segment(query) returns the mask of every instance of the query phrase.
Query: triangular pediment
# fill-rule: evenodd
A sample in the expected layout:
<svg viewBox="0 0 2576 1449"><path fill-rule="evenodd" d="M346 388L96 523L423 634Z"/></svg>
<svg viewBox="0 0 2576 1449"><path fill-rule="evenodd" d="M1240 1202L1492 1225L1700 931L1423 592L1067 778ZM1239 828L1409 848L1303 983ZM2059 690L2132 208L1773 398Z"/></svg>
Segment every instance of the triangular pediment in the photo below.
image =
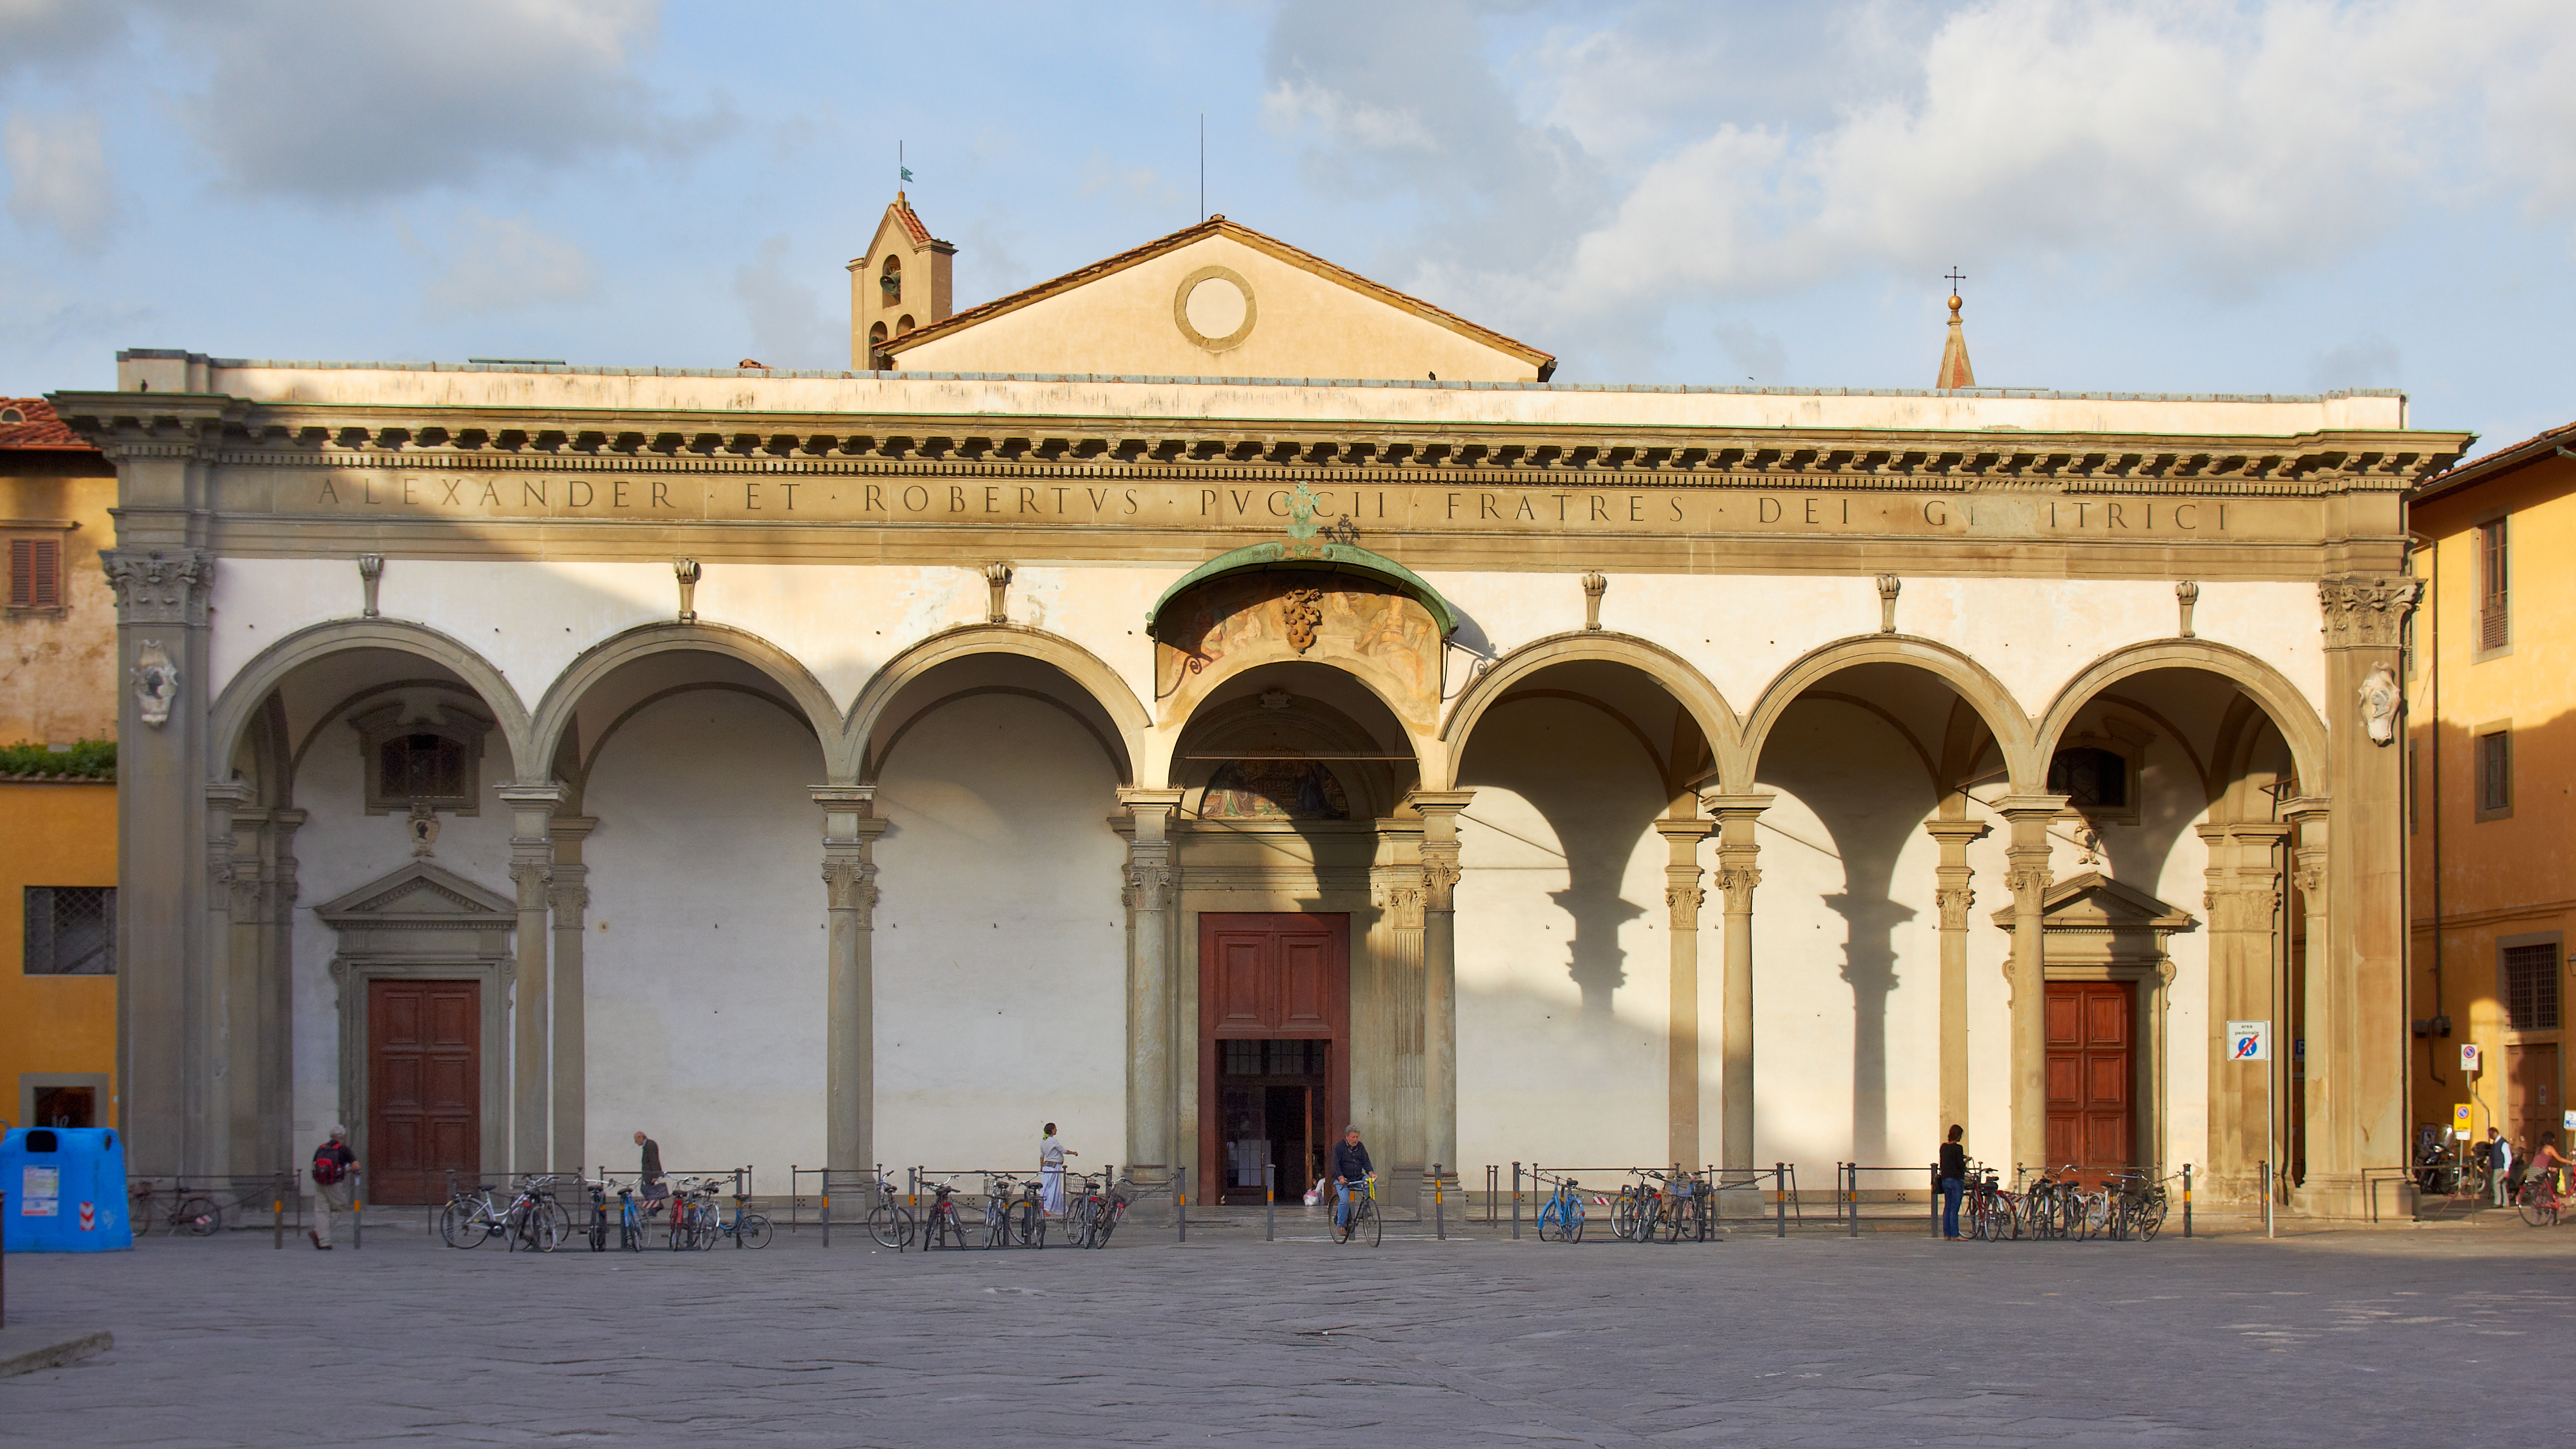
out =
<svg viewBox="0 0 2576 1449"><path fill-rule="evenodd" d="M956 314L882 344L897 369L912 372L1341 380L1544 381L1555 368L1553 356L1220 216L1038 285Z"/></svg>
<svg viewBox="0 0 2576 1449"><path fill-rule="evenodd" d="M318 917L336 927L370 927L416 925L511 927L516 924L515 902L424 860L416 860L381 878L314 908Z"/></svg>
<svg viewBox="0 0 2576 1449"><path fill-rule="evenodd" d="M2151 930L2170 932L2193 930L2198 923L2190 914L2136 888L2097 872L2086 872L2053 884L2043 896L2044 929L2115 931ZM1993 915L1996 924L2010 930L2013 923L2013 907L2007 906Z"/></svg>

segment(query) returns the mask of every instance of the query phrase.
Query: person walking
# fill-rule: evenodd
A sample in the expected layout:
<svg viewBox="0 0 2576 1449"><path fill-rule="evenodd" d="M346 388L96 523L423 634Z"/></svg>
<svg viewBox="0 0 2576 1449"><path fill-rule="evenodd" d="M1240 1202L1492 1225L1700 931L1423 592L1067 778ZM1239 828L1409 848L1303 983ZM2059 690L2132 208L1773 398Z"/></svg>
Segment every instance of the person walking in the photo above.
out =
<svg viewBox="0 0 2576 1449"><path fill-rule="evenodd" d="M2493 1205L2500 1208L2511 1205L2511 1191L2509 1183L2513 1161L2512 1142L2502 1137L2498 1129L2492 1126L2488 1130L2486 1148L2488 1163L2489 1183Z"/></svg>
<svg viewBox="0 0 2576 1449"><path fill-rule="evenodd" d="M1938 1154L1937 1185L1942 1197L1942 1235L1947 1240L1960 1240L1959 1214L1967 1172L1967 1163L1962 1143L1964 1130L1960 1124L1952 1124Z"/></svg>
<svg viewBox="0 0 2576 1449"><path fill-rule="evenodd" d="M316 1225L307 1232L316 1249L332 1251L336 1212L349 1211L353 1181L359 1170L358 1160L345 1142L347 1128L336 1124L331 1128L328 1140L316 1150L310 1165L310 1176L314 1186Z"/></svg>
<svg viewBox="0 0 2576 1449"><path fill-rule="evenodd" d="M1357 1125L1347 1127L1344 1139L1333 1147L1331 1173L1337 1192L1336 1225L1347 1228L1351 1220L1352 1209L1357 1195L1366 1193L1373 1166Z"/></svg>
<svg viewBox="0 0 2576 1449"><path fill-rule="evenodd" d="M656 1201L667 1195L667 1188L663 1185L664 1170L658 1144L640 1129L632 1135L640 1150L638 1198L645 1201Z"/></svg>
<svg viewBox="0 0 2576 1449"><path fill-rule="evenodd" d="M1049 1122L1044 1125L1040 1153L1041 1206L1044 1212L1051 1216L1062 1216L1066 1210L1064 1183L1066 1157L1080 1154L1063 1146L1058 1136L1057 1124Z"/></svg>

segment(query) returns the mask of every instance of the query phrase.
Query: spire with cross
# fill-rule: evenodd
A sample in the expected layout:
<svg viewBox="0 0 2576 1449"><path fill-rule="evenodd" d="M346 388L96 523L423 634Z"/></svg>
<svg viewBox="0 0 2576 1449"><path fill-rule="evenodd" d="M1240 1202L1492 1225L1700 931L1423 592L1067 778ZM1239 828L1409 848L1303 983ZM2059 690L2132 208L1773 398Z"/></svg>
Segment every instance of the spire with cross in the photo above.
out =
<svg viewBox="0 0 2576 1449"><path fill-rule="evenodd" d="M1962 301L1958 289L1967 278L1954 266L1946 278L1950 283L1948 335L1935 384L1935 389L1948 390L1977 387L1965 344L1960 312Z"/></svg>

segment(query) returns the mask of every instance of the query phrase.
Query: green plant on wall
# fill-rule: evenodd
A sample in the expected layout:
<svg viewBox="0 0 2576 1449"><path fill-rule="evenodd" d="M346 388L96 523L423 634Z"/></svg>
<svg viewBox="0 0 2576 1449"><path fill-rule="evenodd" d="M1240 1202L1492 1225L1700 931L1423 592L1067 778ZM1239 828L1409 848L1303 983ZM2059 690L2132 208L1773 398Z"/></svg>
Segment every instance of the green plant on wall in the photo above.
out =
<svg viewBox="0 0 2576 1449"><path fill-rule="evenodd" d="M26 741L0 748L0 776L32 776L105 780L115 780L117 747L114 741L84 739L64 749Z"/></svg>

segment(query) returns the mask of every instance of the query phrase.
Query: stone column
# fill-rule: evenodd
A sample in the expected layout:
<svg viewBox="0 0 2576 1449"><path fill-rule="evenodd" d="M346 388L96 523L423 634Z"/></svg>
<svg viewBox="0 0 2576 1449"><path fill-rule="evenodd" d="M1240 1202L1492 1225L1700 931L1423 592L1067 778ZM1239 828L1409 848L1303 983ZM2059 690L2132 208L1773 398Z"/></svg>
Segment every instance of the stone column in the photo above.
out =
<svg viewBox="0 0 2576 1449"><path fill-rule="evenodd" d="M2323 702L2328 723L2327 795L2332 808L2322 846L2302 827L2301 849L2324 848L2327 952L2309 971L2307 1081L2312 1100L2303 1209L2323 1216L2359 1217L2369 1210L2365 1170L2404 1168L2407 1160L2408 1024L2403 907L2406 835L2398 712L2391 692L2399 689L2403 625L2422 587L2416 579L2393 574L2344 576L2321 583L2327 663ZM2375 719L2389 730L2384 742L2369 733Z"/></svg>
<svg viewBox="0 0 2576 1449"><path fill-rule="evenodd" d="M1457 1032L1455 990L1455 886L1461 878L1456 818L1471 802L1473 791L1415 791L1407 798L1424 820L1421 846L1423 893L1424 1150L1428 1166L1436 1164L1443 1175L1453 1177L1457 1171Z"/></svg>
<svg viewBox="0 0 2576 1449"><path fill-rule="evenodd" d="M1981 821L1944 818L1926 822L1925 829L1938 843L1935 898L1940 928L1938 1088L1939 1131L1945 1134L1950 1124L1966 1125L1970 1113L1969 1069L1968 946L1973 873L1966 856L1969 845L1989 832L1991 826Z"/></svg>
<svg viewBox="0 0 2576 1449"><path fill-rule="evenodd" d="M503 785L495 792L513 811L510 872L516 887L517 915L514 968L511 1172L541 1171L548 1160L550 1130L547 1058L549 1043L548 993L549 895L554 850L549 819L565 793L559 783Z"/></svg>
<svg viewBox="0 0 2576 1449"><path fill-rule="evenodd" d="M1177 905L1169 824L1185 793L1179 790L1122 788L1118 794L1133 822L1125 895L1129 913L1129 1042L1127 1084L1127 1156L1138 1184L1161 1183L1190 1153L1176 1139L1175 992L1171 922Z"/></svg>
<svg viewBox="0 0 2576 1449"><path fill-rule="evenodd" d="M2301 993L2296 999L2300 1018L2295 1028L2286 1025L2277 1031L2283 1042L2273 1066L2282 1093L2284 1132L2293 1121L2298 1125L2301 1157L2311 1157L2316 1125L2309 1108L2317 1093L2309 1082L2292 1073L2299 1036L2313 1035L2319 982L2327 971L2329 938L2328 837L2329 813L2325 800L2300 796L2283 802L2282 813L2295 833L2290 857L2304 917ZM2311 1044L2308 1059L2316 1060L2320 1050ZM2286 917L2279 928L2287 935ZM2305 1173L2298 1177L2304 1191ZM2282 959L2288 960L2286 940Z"/></svg>
<svg viewBox="0 0 2576 1449"><path fill-rule="evenodd" d="M204 1063L203 1109L193 1107L205 1157L226 1172L235 1171L234 1132L241 1105L236 1099L240 1089L256 1087L255 1071L236 1071L235 1053L251 1056L255 1023L236 1019L256 999L235 980L234 923L237 893L244 913L256 907L256 871L236 857L235 812L245 810L254 797L249 784L226 780L205 786L207 888L203 897L205 909L203 992L188 1023L192 1055ZM255 969L255 962L237 963Z"/></svg>
<svg viewBox="0 0 2576 1449"><path fill-rule="evenodd" d="M1374 1007L1365 1019L1353 1012L1352 1119L1368 1126L1368 1138L1387 1159L1381 1172L1381 1191L1388 1201L1412 1201L1430 1161L1426 1146L1425 1015L1428 991L1424 980L1425 893L1420 862L1421 824L1418 818L1380 820L1378 854L1370 873L1371 901L1380 914L1369 935Z"/></svg>
<svg viewBox="0 0 2576 1449"><path fill-rule="evenodd" d="M1721 1077L1722 1100L1721 1165L1731 1172L1747 1172L1755 1167L1755 1083L1753 897L1760 880L1756 826L1759 815L1777 798L1772 793L1722 794L1705 795L1701 801L1717 821L1718 849L1717 885L1724 898L1724 940L1725 962L1722 1008Z"/></svg>
<svg viewBox="0 0 2576 1449"><path fill-rule="evenodd" d="M2208 849L2204 903L2208 919L2209 980L2206 1031L2209 1047L2207 1182L2212 1201L2253 1203L2260 1195L2260 1164L2275 1138L2273 1109L2280 1097L2263 1075L2286 1061L2288 1026L2274 987L2274 930L2283 897L2279 850L2291 827L2271 820L2206 824L2196 828ZM2272 1020L2276 1047L2272 1066L2258 1069L2228 1059L2225 1028L2229 1020Z"/></svg>
<svg viewBox="0 0 2576 1449"><path fill-rule="evenodd" d="M298 1146L294 1124L293 934L295 909L300 896L299 863L293 852L294 837L309 815L303 810L281 809L268 812L268 826L263 835L258 954L263 968L262 988L260 1087L262 1106L261 1138L266 1156L254 1170L265 1174L294 1167Z"/></svg>
<svg viewBox="0 0 2576 1449"><path fill-rule="evenodd" d="M587 836L597 827L596 818L559 814L550 822L554 849L549 900L553 917L552 997L553 1001L551 1170L578 1175L586 1153L586 986L584 977L586 914L590 900L583 851Z"/></svg>
<svg viewBox="0 0 2576 1449"><path fill-rule="evenodd" d="M2050 795L2014 795L1999 800L1997 807L2008 823L2006 886L2012 895L2014 927L2009 967L2012 1141L2015 1165L2037 1169L2046 1162L2046 1017L2043 932L2045 895L2052 881L2048 827L2063 810L2067 797Z"/></svg>
<svg viewBox="0 0 2576 1449"><path fill-rule="evenodd" d="M890 823L873 815L874 785L813 787L811 795L824 812L824 859L821 876L827 886L827 1167L854 1171L875 1166L873 1130L873 909L879 898L872 847Z"/></svg>
<svg viewBox="0 0 2576 1449"><path fill-rule="evenodd" d="M100 561L118 600L118 652L114 680L119 696L117 997L117 1122L125 1134L129 1171L136 1176L224 1174L231 1166L216 1142L222 1107L210 1037L201 1029L220 1001L205 899L213 867L208 840L208 602L215 556L194 544L201 532L204 461L193 442L179 438L110 446L119 468L119 548L102 552ZM198 402L168 404L184 414Z"/></svg>
<svg viewBox="0 0 2576 1449"><path fill-rule="evenodd" d="M1669 973L1667 1046L1668 1160L1695 1169L1701 1162L1698 932L1700 910L1704 900L1697 849L1715 826L1708 820L1664 818L1653 824L1668 846L1667 884Z"/></svg>

